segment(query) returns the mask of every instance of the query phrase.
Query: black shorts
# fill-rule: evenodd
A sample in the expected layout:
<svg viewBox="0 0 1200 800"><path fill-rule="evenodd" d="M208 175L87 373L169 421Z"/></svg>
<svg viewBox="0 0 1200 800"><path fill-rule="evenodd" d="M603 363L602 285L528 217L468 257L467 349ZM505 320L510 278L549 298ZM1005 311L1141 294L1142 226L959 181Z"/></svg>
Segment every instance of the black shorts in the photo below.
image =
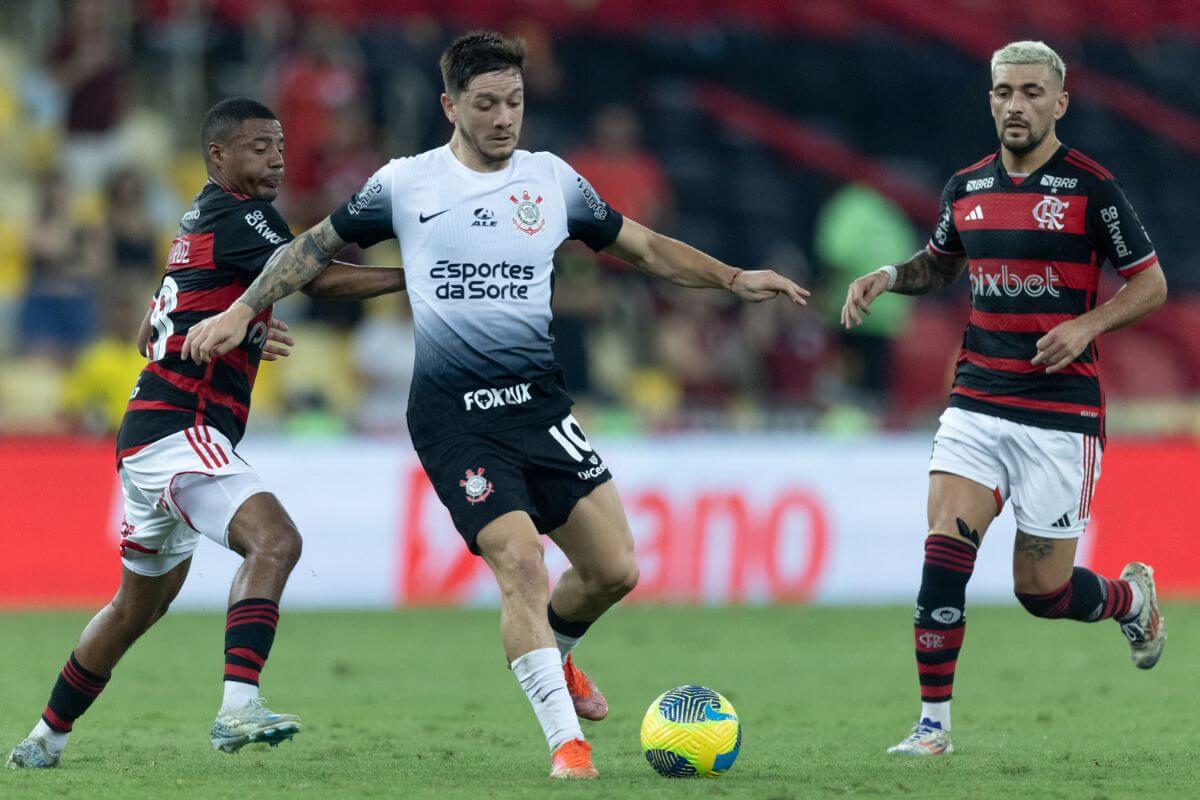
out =
<svg viewBox="0 0 1200 800"><path fill-rule="evenodd" d="M420 460L442 503L447 507L456 526L473 554L480 554L475 540L480 530L501 515L514 511L526 511L541 534L552 532L564 524L578 500L612 477L606 464L594 450L572 415L560 421L490 433L468 433L441 440L416 450Z"/></svg>

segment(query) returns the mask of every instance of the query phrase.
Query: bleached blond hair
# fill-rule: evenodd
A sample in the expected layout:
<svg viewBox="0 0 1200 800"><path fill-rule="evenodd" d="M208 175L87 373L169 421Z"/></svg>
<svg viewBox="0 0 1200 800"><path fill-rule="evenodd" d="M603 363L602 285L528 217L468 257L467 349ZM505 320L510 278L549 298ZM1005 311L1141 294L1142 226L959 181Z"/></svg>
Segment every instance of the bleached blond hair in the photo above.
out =
<svg viewBox="0 0 1200 800"><path fill-rule="evenodd" d="M1016 65L1039 64L1047 66L1058 78L1061 86L1065 86L1066 67L1061 57L1055 51L1042 41L1023 40L1010 43L994 52L991 61L991 73L994 82L997 69L1002 65Z"/></svg>

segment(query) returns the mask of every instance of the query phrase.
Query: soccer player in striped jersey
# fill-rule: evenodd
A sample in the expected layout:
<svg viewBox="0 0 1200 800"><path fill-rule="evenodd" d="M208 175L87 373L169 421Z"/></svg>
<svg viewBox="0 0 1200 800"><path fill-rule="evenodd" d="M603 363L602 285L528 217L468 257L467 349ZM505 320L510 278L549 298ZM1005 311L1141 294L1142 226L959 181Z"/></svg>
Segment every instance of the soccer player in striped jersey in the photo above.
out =
<svg viewBox="0 0 1200 800"><path fill-rule="evenodd" d="M888 752L903 755L951 754L950 705L956 662L965 629L965 591L983 535L1006 501L1012 500L1017 524L1013 566L1016 598L1033 616L1090 622L1114 618L1127 638L1135 666L1146 670L1157 664L1166 638L1150 567L1133 561L1114 580L1074 565L1078 538L1087 526L1104 443L1104 396L1099 382L1097 337L1137 322L1164 302L1168 288L1152 244L1116 178L1091 158L1059 142L1054 127L1069 107L1062 58L1042 42L1011 42L992 56L990 102L1001 149L952 176L943 193L938 223L926 249L904 263L887 266L856 280L849 288L841 319L846 328L860 324L872 301L886 290L915 296L951 285L965 269L969 274L973 305L959 356L949 407L940 420L931 461L925 560L915 616L915 642L922 705L914 732ZM1110 300L1098 304L1099 272L1108 263L1127 282Z"/></svg>
<svg viewBox="0 0 1200 800"><path fill-rule="evenodd" d="M202 121L201 136L209 179L182 220L159 288L139 334L139 347L148 360L134 388L117 440L117 466L125 501L121 543L122 581L114 599L87 626L56 681L44 713L29 736L12 751L6 765L12 768L56 767L74 723L99 695L124 652L163 615L182 586L201 534L244 556L231 588L225 637L224 697L212 730L213 747L232 754L249 742L280 743L301 729L296 715L272 713L258 695L259 675L270 652L279 616L278 604L287 579L300 554L301 539L286 511L235 449L244 432L252 389L260 361L287 355L291 342L266 306L255 317L246 336L224 356L199 367L179 356L188 329L234 301L293 236L272 204L284 176L283 131L273 112L254 100L233 97L216 104ZM310 296L357 299L405 289L404 273L398 269L359 269L339 263L303 287Z"/></svg>

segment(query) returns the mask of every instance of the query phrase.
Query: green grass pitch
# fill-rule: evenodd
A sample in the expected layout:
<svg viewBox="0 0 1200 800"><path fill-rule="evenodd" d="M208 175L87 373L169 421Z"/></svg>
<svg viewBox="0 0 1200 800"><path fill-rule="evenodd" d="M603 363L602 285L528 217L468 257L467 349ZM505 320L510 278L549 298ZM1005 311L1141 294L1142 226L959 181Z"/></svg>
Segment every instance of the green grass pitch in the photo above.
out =
<svg viewBox="0 0 1200 800"><path fill-rule="evenodd" d="M878 798L1155 798L1200 796L1197 671L1200 655L1200 607L1177 604L1165 608L1171 638L1162 663L1150 673L1134 669L1116 625L1040 621L1012 608L972 608L955 691L955 756L935 762L892 759L883 754L913 723L916 706L910 608L631 608L618 610L596 626L578 652L578 662L596 678L611 703L607 721L584 724L602 779L568 786L547 781L548 756L538 727L499 650L497 611L420 610L391 613L288 613L286 607L262 688L275 709L301 714L305 728L295 741L273 750L261 745L231 757L211 750L207 734L219 699L223 621L221 615L171 614L131 651L92 710L78 724L60 770L39 773L0 770L1 798L440 798L760 798L768 800L856 796ZM683 682L710 685L734 702L743 724L744 746L731 773L716 781L672 781L658 777L642 757L637 737L641 717L656 694ZM0 614L0 743L6 752L29 731L87 614Z"/></svg>

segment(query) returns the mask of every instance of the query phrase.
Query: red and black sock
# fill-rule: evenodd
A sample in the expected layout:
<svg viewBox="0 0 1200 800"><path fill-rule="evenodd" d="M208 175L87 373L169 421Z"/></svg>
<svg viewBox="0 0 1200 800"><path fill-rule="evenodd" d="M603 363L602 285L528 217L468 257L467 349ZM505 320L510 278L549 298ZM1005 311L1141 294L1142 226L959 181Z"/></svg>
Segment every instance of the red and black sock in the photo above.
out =
<svg viewBox="0 0 1200 800"><path fill-rule="evenodd" d="M227 616L227 626L225 638L225 665L224 680L258 685L260 673L270 652L274 640L279 617L278 603L267 599L256 598L242 600L230 606Z"/></svg>
<svg viewBox="0 0 1200 800"><path fill-rule="evenodd" d="M965 589L973 571L977 547L961 539L932 533L926 540L922 582L917 601L914 630L917 666L922 702L939 703L951 700L956 664L965 631Z"/></svg>
<svg viewBox="0 0 1200 800"><path fill-rule="evenodd" d="M1112 618L1122 619L1129 616L1134 594L1128 581L1108 579L1082 567L1075 567L1071 578L1056 590L1046 594L1029 594L1017 593L1018 600L1033 615L1044 618L1065 618L1080 621L1091 622Z"/></svg>
<svg viewBox="0 0 1200 800"><path fill-rule="evenodd" d="M73 651L61 672L54 686L48 703L42 715L42 720L53 730L62 733L71 732L74 722L87 710L108 682L109 678L100 676L82 667Z"/></svg>

